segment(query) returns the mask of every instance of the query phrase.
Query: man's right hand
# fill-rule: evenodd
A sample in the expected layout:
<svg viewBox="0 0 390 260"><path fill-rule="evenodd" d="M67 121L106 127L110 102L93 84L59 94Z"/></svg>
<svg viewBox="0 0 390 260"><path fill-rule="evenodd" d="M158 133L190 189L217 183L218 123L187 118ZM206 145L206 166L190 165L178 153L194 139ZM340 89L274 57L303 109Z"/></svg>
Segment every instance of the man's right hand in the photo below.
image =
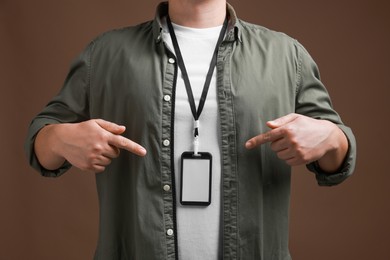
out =
<svg viewBox="0 0 390 260"><path fill-rule="evenodd" d="M146 156L146 151L144 147L120 135L125 131L125 127L100 119L93 119L81 123L65 124L56 124L45 126L38 134L35 141L34 149L39 161L43 167L49 170L54 170L59 168L66 160L74 166L82 170L92 172L101 172L105 170L105 167L109 165L113 159L118 157L120 153L120 149L124 149L139 156Z"/></svg>

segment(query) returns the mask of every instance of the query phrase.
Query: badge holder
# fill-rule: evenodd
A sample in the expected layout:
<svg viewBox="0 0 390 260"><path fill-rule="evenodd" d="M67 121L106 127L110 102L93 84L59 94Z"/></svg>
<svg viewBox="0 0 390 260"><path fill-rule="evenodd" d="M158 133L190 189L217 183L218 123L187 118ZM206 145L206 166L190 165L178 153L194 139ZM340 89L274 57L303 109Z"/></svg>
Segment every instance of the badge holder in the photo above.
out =
<svg viewBox="0 0 390 260"><path fill-rule="evenodd" d="M211 192L212 170L212 154L205 152L200 152L196 154L193 152L184 152L181 157L181 184L180 203L183 205L208 206L211 202Z"/></svg>

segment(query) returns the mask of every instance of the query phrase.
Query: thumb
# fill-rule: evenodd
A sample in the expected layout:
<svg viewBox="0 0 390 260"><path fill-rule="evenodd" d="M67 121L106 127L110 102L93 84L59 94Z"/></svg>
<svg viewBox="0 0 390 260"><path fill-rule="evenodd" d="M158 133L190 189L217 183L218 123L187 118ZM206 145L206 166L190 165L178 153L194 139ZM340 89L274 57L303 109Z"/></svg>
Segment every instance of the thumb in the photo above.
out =
<svg viewBox="0 0 390 260"><path fill-rule="evenodd" d="M98 125L107 131L108 131L113 134L117 135L122 134L125 130L126 129L125 126L120 125L101 119L97 119L95 120L94 120Z"/></svg>
<svg viewBox="0 0 390 260"><path fill-rule="evenodd" d="M289 123L293 121L297 118L299 117L299 115L294 113L292 113L287 115L267 122L267 126L273 129L280 127Z"/></svg>

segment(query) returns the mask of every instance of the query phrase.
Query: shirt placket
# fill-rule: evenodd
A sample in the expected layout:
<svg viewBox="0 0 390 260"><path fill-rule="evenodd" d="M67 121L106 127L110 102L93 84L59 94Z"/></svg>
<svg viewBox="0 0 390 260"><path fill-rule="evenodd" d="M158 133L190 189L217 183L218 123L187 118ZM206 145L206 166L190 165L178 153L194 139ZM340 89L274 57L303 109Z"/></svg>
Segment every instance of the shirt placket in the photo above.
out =
<svg viewBox="0 0 390 260"><path fill-rule="evenodd" d="M176 220L176 202L175 198L176 196L173 155L173 149L174 145L173 138L173 131L174 129L173 118L175 106L175 85L177 73L176 61L174 55L170 52L168 52L168 57L165 59L166 65L163 87L162 124L161 146L162 166L162 183L164 207L164 222L166 239L167 259L177 259L177 243Z"/></svg>
<svg viewBox="0 0 390 260"><path fill-rule="evenodd" d="M226 36L226 40L221 45L218 52L217 69L217 92L221 126L221 163L222 185L222 197L223 247L223 259L237 259L238 255L238 186L237 175L236 136L233 100L231 88L230 65L230 57L233 50L233 45L234 31L230 30L229 34Z"/></svg>

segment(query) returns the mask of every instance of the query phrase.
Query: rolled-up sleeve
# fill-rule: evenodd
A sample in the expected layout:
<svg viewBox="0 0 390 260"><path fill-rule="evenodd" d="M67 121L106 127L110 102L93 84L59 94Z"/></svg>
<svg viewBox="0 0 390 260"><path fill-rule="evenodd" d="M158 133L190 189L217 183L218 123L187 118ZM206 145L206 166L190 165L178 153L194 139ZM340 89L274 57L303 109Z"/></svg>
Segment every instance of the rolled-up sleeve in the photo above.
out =
<svg viewBox="0 0 390 260"><path fill-rule="evenodd" d="M93 41L74 61L72 64L63 86L61 90L32 121L29 127L25 144L25 151L30 164L33 168L39 171L43 176L52 177L59 176L68 170L71 166L67 161L58 170L46 170L39 162L34 151L34 145L35 139L38 133L44 126L52 124L81 122L89 119L89 96L90 82L91 60L91 55L93 48Z"/></svg>
<svg viewBox="0 0 390 260"><path fill-rule="evenodd" d="M328 120L336 124L344 133L348 140L349 146L347 154L342 165L337 172L330 174L321 170L316 161L307 165L307 168L311 171L315 173L318 184L322 186L332 186L340 183L352 174L354 170L356 161L356 141L353 133L351 129L344 125L338 113L334 110L328 93L322 82L321 83L318 67L303 46L296 42L297 60L296 87L297 85L296 100L296 113L318 119Z"/></svg>

